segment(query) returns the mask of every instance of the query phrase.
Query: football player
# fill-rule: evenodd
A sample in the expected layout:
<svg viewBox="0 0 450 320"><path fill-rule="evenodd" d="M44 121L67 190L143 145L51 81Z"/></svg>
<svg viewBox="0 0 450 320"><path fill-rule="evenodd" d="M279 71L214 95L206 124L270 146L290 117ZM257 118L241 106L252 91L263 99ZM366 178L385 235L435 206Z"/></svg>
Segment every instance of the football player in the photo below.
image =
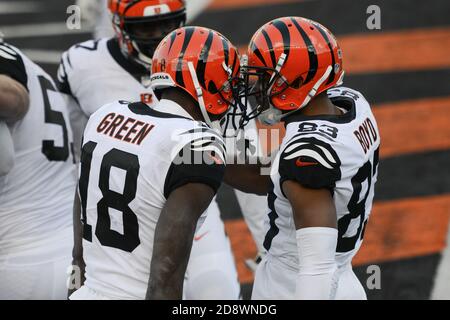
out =
<svg viewBox="0 0 450 320"><path fill-rule="evenodd" d="M179 0L110 0L109 5L116 37L88 41L74 46L64 53L58 74L60 89L73 98L69 104L72 124L74 130L75 150L78 155L83 130L88 117L103 105L116 100L141 101L151 106L158 102L149 84L152 57L157 45L169 32L184 24L186 18L184 1ZM208 298L237 299L240 295L240 287L229 240L225 233L217 203L214 199L209 209L208 219L196 236L188 269L185 289L186 297L190 299L201 299ZM237 192L237 197L242 200L240 206L246 205L245 213L254 234L259 236L264 213L260 199ZM262 247L263 233L256 242ZM221 283L219 292L215 283Z"/></svg>
<svg viewBox="0 0 450 320"><path fill-rule="evenodd" d="M110 13L107 7L108 0L77 0L75 3L81 10L82 23L86 23L91 27L93 27L93 35L94 39L98 39L107 37L111 37L114 35L114 31L112 27ZM206 9L212 0L185 0L187 13L188 22L193 20Z"/></svg>
<svg viewBox="0 0 450 320"><path fill-rule="evenodd" d="M80 266L86 265L84 285L69 297L72 299L182 299L184 279L195 231L203 220L202 215L208 207L221 183L225 168L225 150L222 138L213 128L218 128L218 122L229 109L238 94L234 89L234 81L238 78L240 61L236 48L223 36L212 30L199 27L184 27L171 32L162 42L155 53L152 64L151 88L155 90L159 101L151 107L143 103L114 102L99 109L89 119L83 137L79 183L79 193L83 223L76 219L76 238L74 262ZM214 257L209 256L199 268L207 268L206 263L214 264ZM219 291L228 283L215 283L215 290Z"/></svg>
<svg viewBox="0 0 450 320"><path fill-rule="evenodd" d="M378 158L380 135L369 104L361 93L349 88L339 87L344 75L341 50L333 34L321 24L308 19L296 17L286 17L274 20L264 25L255 33L248 47L248 57L249 65L245 74L258 80L252 91L259 102L259 120L268 125L281 121L285 124L286 132L271 168L270 178L256 175L245 186L245 181L235 185L245 190L263 193L268 188L268 214L265 223L268 230L263 244L268 253L259 265L256 272L252 299L366 299L365 291L353 272L351 262L360 247L371 210L378 170Z"/></svg>
<svg viewBox="0 0 450 320"><path fill-rule="evenodd" d="M66 290L67 269L70 265L71 249L73 242L72 219L73 194L76 184L76 168L72 151L72 136L67 109L63 97L59 94L53 81L42 69L31 61L16 48L4 42L0 42L0 122L9 124L7 129L2 132L2 140L11 139L8 143L10 161L9 168L0 179L0 299L66 299ZM11 140L14 147L11 151ZM2 157L5 150L1 149Z"/></svg>

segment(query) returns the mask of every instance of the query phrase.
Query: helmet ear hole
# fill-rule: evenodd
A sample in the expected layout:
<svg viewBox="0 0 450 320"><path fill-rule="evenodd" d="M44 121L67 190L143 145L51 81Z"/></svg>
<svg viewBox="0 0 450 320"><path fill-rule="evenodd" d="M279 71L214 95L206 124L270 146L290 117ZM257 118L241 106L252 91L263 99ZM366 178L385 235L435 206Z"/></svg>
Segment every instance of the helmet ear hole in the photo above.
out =
<svg viewBox="0 0 450 320"><path fill-rule="evenodd" d="M218 89L214 82L213 81L209 81L208 87L208 91L212 94L216 94L218 93Z"/></svg>
<svg viewBox="0 0 450 320"><path fill-rule="evenodd" d="M293 81L290 86L291 87L295 89L299 89L303 82L303 81L302 77L299 77Z"/></svg>

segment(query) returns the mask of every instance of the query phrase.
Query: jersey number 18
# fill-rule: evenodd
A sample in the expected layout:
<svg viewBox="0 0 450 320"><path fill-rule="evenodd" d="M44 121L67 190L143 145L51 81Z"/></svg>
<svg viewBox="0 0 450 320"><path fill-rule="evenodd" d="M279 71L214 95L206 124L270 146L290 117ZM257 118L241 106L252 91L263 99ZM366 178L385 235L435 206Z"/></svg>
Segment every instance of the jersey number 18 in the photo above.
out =
<svg viewBox="0 0 450 320"><path fill-rule="evenodd" d="M97 222L95 230L96 237L103 246L107 246L123 250L127 252L131 252L140 244L138 220L136 215L128 205L135 199L137 188L137 180L140 168L138 157L133 154L113 148L103 156L100 167L99 182L99 187L102 194L102 198L97 204ZM92 242L92 226L88 224L86 209L89 180L93 155L97 143L90 141L82 147L81 162L81 170L79 184L82 211L83 231L83 238L88 241ZM111 169L113 167L126 170L126 177L122 195L110 189L109 185ZM111 219L109 213L109 207L121 212L123 221L123 234L111 229Z"/></svg>

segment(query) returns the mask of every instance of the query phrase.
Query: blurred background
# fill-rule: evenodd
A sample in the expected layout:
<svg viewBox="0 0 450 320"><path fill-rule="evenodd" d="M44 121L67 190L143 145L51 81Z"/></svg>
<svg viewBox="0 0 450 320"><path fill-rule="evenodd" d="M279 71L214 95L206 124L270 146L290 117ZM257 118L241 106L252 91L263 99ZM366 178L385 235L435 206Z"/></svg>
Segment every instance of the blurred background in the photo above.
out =
<svg viewBox="0 0 450 320"><path fill-rule="evenodd" d="M292 15L307 17L322 23L336 35L343 50L345 75L344 85L361 91L372 105L382 136L381 158L375 204L361 250L354 260L355 269L370 299L409 299L450 298L450 250L449 246L450 191L450 1L446 0L236 0L188 0L191 24L209 27L221 32L244 51L251 36L261 25L276 17ZM70 15L66 10L75 0L0 0L0 29L7 41L21 49L54 77L63 51L77 43L91 38L95 27L86 20L82 21L81 29L68 30L66 22ZM244 297L249 298L253 275L243 262L256 256L256 247L242 217L242 212L232 191L225 187L219 196L220 205L232 243ZM366 9L372 4L380 7L381 29L369 30L367 22L371 15ZM99 20L101 15L95 11L95 0L87 0L82 5L88 10L81 12L87 20ZM381 288L368 288L366 284L373 272L371 265L379 265L381 276ZM96 30L102 34L109 30Z"/></svg>

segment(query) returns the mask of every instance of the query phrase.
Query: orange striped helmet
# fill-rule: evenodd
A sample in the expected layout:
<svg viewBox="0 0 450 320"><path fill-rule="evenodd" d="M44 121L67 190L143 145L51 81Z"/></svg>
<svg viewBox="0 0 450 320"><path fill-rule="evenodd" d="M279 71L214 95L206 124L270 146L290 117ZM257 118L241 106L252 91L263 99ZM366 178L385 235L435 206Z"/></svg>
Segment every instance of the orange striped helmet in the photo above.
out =
<svg viewBox="0 0 450 320"><path fill-rule="evenodd" d="M181 26L183 26L186 20L186 10L184 0L108 0L108 6L113 18L113 25L122 50L128 57L145 66L149 66L155 49L160 42L168 33Z"/></svg>
<svg viewBox="0 0 450 320"><path fill-rule="evenodd" d="M305 18L297 17L284 17L273 20L261 27L253 36L248 48L248 74L259 75L260 91L270 108L262 112L260 119L269 124L279 121L288 114L281 111L295 111L307 105L312 98L330 88L341 84L344 73L342 65L342 52L333 34L321 24Z"/></svg>
<svg viewBox="0 0 450 320"><path fill-rule="evenodd" d="M211 29L200 27L183 27L172 32L160 43L155 52L152 63L151 87L158 96L158 89L170 87L178 87L185 91L198 103L205 121L211 126L217 128L218 123L211 123L209 114L221 116L239 101L236 84L239 80L240 68L240 59L237 49L229 40L219 33Z"/></svg>

